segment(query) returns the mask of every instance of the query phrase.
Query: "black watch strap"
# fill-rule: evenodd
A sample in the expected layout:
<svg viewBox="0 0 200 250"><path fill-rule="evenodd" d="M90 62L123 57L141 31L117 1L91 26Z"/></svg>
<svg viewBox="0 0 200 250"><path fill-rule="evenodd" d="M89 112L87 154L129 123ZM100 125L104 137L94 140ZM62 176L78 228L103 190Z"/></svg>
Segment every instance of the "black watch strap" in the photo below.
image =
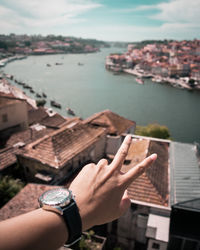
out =
<svg viewBox="0 0 200 250"><path fill-rule="evenodd" d="M82 232L82 223L78 208L75 201L73 199L72 202L64 208L63 209L63 217L67 225L68 231L68 239L66 243L66 245L71 245L80 239Z"/></svg>

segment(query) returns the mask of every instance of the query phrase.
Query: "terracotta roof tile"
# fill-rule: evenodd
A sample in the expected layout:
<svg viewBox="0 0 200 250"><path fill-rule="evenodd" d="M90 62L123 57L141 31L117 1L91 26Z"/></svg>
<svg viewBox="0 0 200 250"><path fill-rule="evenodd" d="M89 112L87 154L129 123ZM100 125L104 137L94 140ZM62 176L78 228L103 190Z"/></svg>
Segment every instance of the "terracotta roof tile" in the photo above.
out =
<svg viewBox="0 0 200 250"><path fill-rule="evenodd" d="M132 161L127 165L123 164L122 171L125 172L137 165L141 161L147 156L153 153L158 153L158 158L155 163L142 174L142 175L132 182L128 188L128 194L131 199L163 206L168 206L168 200L169 192L168 185L169 187L168 178L168 142L153 141L149 139L134 139L130 148L128 157Z"/></svg>
<svg viewBox="0 0 200 250"><path fill-rule="evenodd" d="M31 125L35 123L40 123L41 120L48 117L48 115L44 108L42 107L37 108L39 109L31 109L28 111L28 115L29 125Z"/></svg>
<svg viewBox="0 0 200 250"><path fill-rule="evenodd" d="M53 167L58 168L62 167L66 162L79 153L94 143L101 135L105 134L105 129L88 125L86 124L79 123L70 128L67 125L49 135L44 137L33 143L26 146L23 151L20 155L37 160L43 163Z"/></svg>
<svg viewBox="0 0 200 250"><path fill-rule="evenodd" d="M105 110L105 111L100 112L93 115L85 120L84 123L89 123L93 125L99 126L107 128L108 133L110 134L114 134L119 135L123 133L128 129L134 125L135 125L135 122L127 119L109 110Z"/></svg>
<svg viewBox="0 0 200 250"><path fill-rule="evenodd" d="M62 124L67 122L67 120L63 117L57 113L56 114L50 117L50 116L43 118L40 123L45 126L50 127L60 128Z"/></svg>
<svg viewBox="0 0 200 250"><path fill-rule="evenodd" d="M38 197L44 192L50 189L57 187L57 186L40 185L36 184L27 184L20 192L7 203L0 209L0 220L4 220L24 213L29 212L38 208Z"/></svg>
<svg viewBox="0 0 200 250"><path fill-rule="evenodd" d="M44 129L38 131L33 128L29 128L29 129L11 135L6 144L5 148L1 149L0 152L0 171L12 165L17 162L16 154L20 152L20 148L23 144L25 145L32 142L45 135L53 131L52 129L48 129L44 128Z"/></svg>

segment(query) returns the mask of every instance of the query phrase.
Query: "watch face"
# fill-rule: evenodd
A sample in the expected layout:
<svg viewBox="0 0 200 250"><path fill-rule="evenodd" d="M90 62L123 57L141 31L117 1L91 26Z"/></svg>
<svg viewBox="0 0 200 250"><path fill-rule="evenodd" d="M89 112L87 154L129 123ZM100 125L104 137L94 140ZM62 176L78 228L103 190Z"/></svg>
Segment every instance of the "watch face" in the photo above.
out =
<svg viewBox="0 0 200 250"><path fill-rule="evenodd" d="M58 205L60 206L64 206L70 203L72 197L71 193L72 192L67 189L63 188L58 188L50 190L49 190L42 194L39 200L40 204L43 205L47 205L54 206Z"/></svg>

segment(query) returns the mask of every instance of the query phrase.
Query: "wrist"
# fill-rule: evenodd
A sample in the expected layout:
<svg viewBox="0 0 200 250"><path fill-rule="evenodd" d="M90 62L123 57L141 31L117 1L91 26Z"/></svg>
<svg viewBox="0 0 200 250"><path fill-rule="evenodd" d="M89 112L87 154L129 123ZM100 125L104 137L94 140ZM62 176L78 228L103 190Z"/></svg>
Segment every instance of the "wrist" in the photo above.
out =
<svg viewBox="0 0 200 250"><path fill-rule="evenodd" d="M63 220L68 231L68 239L66 243L66 244L70 245L74 242L80 239L82 231L82 223L80 215L79 210L73 196L71 191L65 188L54 188L56 189L52 189L45 192L39 197L39 201L40 207L44 210L50 211L58 214Z"/></svg>

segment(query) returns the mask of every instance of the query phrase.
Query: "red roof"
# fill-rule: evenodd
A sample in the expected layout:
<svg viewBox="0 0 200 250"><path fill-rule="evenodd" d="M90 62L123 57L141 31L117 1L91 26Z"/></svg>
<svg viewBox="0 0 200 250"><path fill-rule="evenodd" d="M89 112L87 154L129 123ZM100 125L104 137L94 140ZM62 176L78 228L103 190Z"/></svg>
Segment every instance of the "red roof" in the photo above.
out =
<svg viewBox="0 0 200 250"><path fill-rule="evenodd" d="M84 123L90 123L90 124L106 128L109 135L110 134L114 134L119 135L126 132L127 130L133 126L137 125L136 124L135 122L127 119L109 110L104 110L104 111L97 113L93 115L86 119L85 119Z"/></svg>
<svg viewBox="0 0 200 250"><path fill-rule="evenodd" d="M57 187L55 186L42 185L34 184L27 184L21 191L8 202L0 209L0 221L29 212L38 208L38 197L44 192L50 189L55 188Z"/></svg>
<svg viewBox="0 0 200 250"><path fill-rule="evenodd" d="M132 159L128 165L123 165L122 171L126 172L127 171L135 166L144 159L144 158L153 153L157 153L158 157L152 166L145 171L142 175L132 182L128 189L128 194L130 199L148 203L152 203L156 205L167 206L169 205L168 200L169 193L168 186L169 185L168 180L168 156L169 158L168 151L168 142L154 141L147 139L134 139L132 143L128 157Z"/></svg>
<svg viewBox="0 0 200 250"><path fill-rule="evenodd" d="M92 145L95 141L99 140L99 137L105 134L105 129L97 127L92 126L87 124L77 123L73 126L69 123L65 126L48 135L47 135L40 139L26 146L20 154L22 157L31 158L40 162L48 165L55 168L62 168L68 161L81 152L85 149Z"/></svg>

